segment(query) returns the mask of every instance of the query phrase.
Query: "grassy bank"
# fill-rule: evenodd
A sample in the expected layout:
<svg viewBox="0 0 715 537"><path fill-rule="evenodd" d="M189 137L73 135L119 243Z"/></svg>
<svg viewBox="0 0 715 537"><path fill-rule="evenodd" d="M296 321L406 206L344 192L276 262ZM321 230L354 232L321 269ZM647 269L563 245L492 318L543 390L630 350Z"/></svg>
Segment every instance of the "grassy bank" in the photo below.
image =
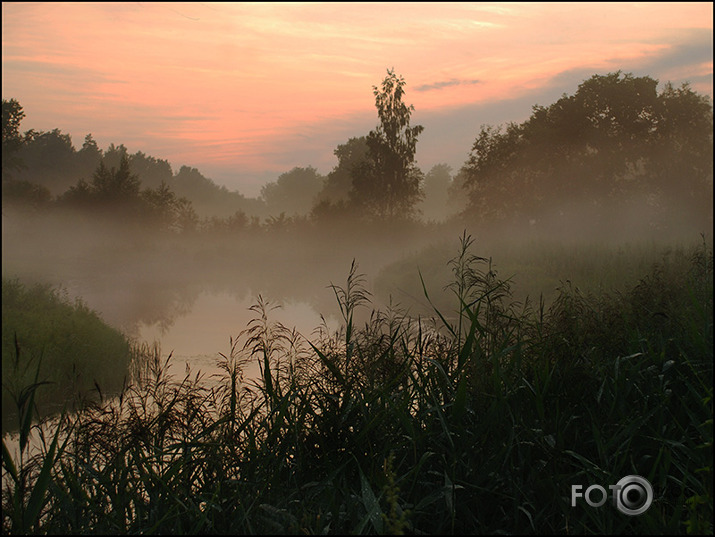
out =
<svg viewBox="0 0 715 537"><path fill-rule="evenodd" d="M335 334L324 330L310 342L271 320L270 305L261 301L254 307L255 319L220 359L225 374L220 389L208 389L198 374L175 379L166 376L166 362L157 351L118 399L97 404L62 423L58 434L37 457L14 458L4 450L3 527L5 532L94 533L649 533L712 533L712 295L712 247L703 245L655 267L625 292L589 295L565 284L550 305L514 301L509 284L499 280L486 259L474 255L470 238L464 237L451 264L453 309L458 315L446 317L437 307L431 319L413 318L397 308L372 312L366 324L355 323L356 313L370 308L370 296L355 265L343 285L333 287L343 322ZM582 501L571 507L571 485L610 485L633 473L647 478L654 488L653 505L641 516L625 516L609 503L596 509ZM259 362L260 379L246 380L241 372L249 361ZM425 300L429 302L431 282L423 278Z"/></svg>
<svg viewBox="0 0 715 537"><path fill-rule="evenodd" d="M2 350L3 402L2 433L19 428L18 417L12 414L16 399L20 396L23 388L35 382L46 382L36 393L35 402L41 415L47 415L75 402L98 386L107 393L120 391L126 376L131 355L131 345L122 333L106 325L98 316L79 300L71 301L59 291L47 285L26 286L17 280L2 278Z"/></svg>

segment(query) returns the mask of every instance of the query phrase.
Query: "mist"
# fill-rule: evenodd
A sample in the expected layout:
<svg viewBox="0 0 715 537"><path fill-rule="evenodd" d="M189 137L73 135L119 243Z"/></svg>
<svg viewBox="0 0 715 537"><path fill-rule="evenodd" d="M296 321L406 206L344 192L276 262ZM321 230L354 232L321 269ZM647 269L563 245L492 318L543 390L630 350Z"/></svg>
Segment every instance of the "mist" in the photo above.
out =
<svg viewBox="0 0 715 537"><path fill-rule="evenodd" d="M604 224L585 207L575 204L545 212L537 223L476 225L456 220L386 226L373 223L333 224L326 228L294 221L281 224L269 218L260 227L228 232L208 231L176 236L141 228L127 228L127 222L113 218L97 220L72 211L32 212L6 204L2 216L3 278L17 278L26 283L49 283L73 299L81 299L107 322L133 338L150 337L161 341L183 318L190 317L196 325L182 327L162 349L180 356L214 355L225 350L251 319L249 308L259 296L281 307L272 313L277 321L298 328L307 339L320 322L320 315L333 320L339 311L331 284L343 285L354 259L363 274L375 308L383 308L391 302L402 304L414 315L431 315L419 278L420 271L426 277L431 299L440 304L449 304L449 294L443 290L452 277L447 262L457 253L459 237L465 232L475 238L475 254L490 259L501 275L512 278L519 291L517 300L553 295L560 284L570 278L594 290L603 285L603 262L613 262L612 255L624 249L638 249L638 259L622 258L622 274L604 274L624 287L641 276L627 264L637 262L643 271L669 250L699 243L702 234L712 242L712 232L696 225L685 208L668 231L652 226L647 209L626 205L622 213ZM583 282L568 272L564 258L593 269L591 274L582 274Z"/></svg>

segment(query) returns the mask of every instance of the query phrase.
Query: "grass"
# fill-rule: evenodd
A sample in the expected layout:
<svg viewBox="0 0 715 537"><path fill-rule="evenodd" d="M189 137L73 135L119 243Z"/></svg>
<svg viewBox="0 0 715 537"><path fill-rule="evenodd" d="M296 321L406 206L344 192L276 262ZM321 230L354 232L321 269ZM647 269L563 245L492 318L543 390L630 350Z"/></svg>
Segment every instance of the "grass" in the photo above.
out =
<svg viewBox="0 0 715 537"><path fill-rule="evenodd" d="M2 426L3 433L17 429L19 425L8 411L14 406L11 401L12 394L16 395L36 377L46 383L36 394L34 401L43 416L59 411L65 403L87 395L101 386L106 394L119 392L125 380L132 353L131 344L122 333L108 326L80 300L71 301L60 291L45 285L26 286L17 280L2 278L2 347L3 403Z"/></svg>
<svg viewBox="0 0 715 537"><path fill-rule="evenodd" d="M712 533L712 247L704 244L673 261L666 259L629 289L609 294L590 294L565 284L550 305L514 301L510 282L500 281L489 259L472 254L473 240L465 235L451 264L454 315L445 315L436 305L431 317L412 317L398 307L370 311L370 296L354 263L344 285L332 285L343 321L336 333L324 329L310 342L270 318L271 304L261 299L254 308L255 318L219 359L224 375L219 386L209 389L199 373L169 378L159 349L144 349L145 360L135 363L135 380L118 397L97 402L72 417L60 417L58 431L38 454L4 452L3 531L11 533L584 533ZM654 504L641 516L627 517L609 504L593 509L583 502L571 508L571 485L609 485L632 473L646 477L654 487ZM241 373L251 360L260 363L260 378L246 380ZM421 278L426 302L432 303L429 277ZM32 406L32 396L17 406L21 416ZM25 393L38 393L47 387L30 382ZM365 323L357 324L356 311L370 312ZM22 420L25 437L30 434L31 422Z"/></svg>
<svg viewBox="0 0 715 537"><path fill-rule="evenodd" d="M524 239L494 240L488 237L491 242L476 240L473 253L493 260L500 274L509 278L513 300L523 301L528 297L537 298L541 296L549 306L559 294L559 288L570 283L582 290L597 295L618 291L623 292L638 284L639 280L657 264L687 264L687 253L698 246L698 241L680 239L665 241L649 240L610 242L588 239L570 243L557 239ZM383 268L375 280L375 295L384 303L391 294L415 310L424 302L418 271L434 286L440 282L451 283L453 275L444 261L451 256L452 245L445 240L436 242ZM446 295L432 298L441 311L450 311L454 306ZM429 307L423 311L432 311Z"/></svg>

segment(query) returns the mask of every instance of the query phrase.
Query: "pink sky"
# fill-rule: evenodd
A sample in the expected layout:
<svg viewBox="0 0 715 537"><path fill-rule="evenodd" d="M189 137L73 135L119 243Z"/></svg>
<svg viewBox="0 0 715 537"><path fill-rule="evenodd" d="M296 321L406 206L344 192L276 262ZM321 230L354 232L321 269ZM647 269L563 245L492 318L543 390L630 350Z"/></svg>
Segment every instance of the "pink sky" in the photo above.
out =
<svg viewBox="0 0 715 537"><path fill-rule="evenodd" d="M378 123L371 86L379 85L390 67L406 79L406 101L414 105L413 123L426 127L418 141L417 162L424 171L443 161L457 170L466 160L480 125L526 120L534 104L548 105L592 75L620 70L679 84L688 80L695 90L713 97L713 3L258 3L2 3L2 98L19 100L26 114L21 130L60 130L71 135L76 148L90 132L103 149L113 142L170 161L175 171L182 165L194 166L218 183L250 196L258 195L261 185L296 166L313 166L326 175L337 162L333 150L351 137L364 135Z"/></svg>

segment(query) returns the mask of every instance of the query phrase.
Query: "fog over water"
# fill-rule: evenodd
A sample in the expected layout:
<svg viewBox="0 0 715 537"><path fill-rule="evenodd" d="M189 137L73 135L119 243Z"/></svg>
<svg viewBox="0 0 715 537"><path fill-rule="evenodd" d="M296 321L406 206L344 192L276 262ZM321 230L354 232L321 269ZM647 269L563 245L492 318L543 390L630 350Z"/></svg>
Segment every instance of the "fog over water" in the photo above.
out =
<svg viewBox="0 0 715 537"><path fill-rule="evenodd" d="M261 297L270 306L269 321L280 323L310 340L324 321L332 331L338 327L339 309L331 284L343 287L353 259L366 277L365 284L376 307L386 307L391 300L414 315L434 314L421 288L420 273L424 278L431 298L437 305L454 308L444 288L449 282L450 270L446 262L457 253L459 231L456 226L438 226L413 232L390 230L341 230L339 234L297 232L244 234L237 237L178 237L124 230L121 223L110 221L100 224L72 214L27 215L6 207L2 217L3 277L17 277L25 283L42 282L58 287L71 299L78 298L108 322L138 341L159 342L164 356L172 353L175 373L182 373L185 362L209 372L221 352L230 352L230 338L237 338L258 314L250 309ZM476 232L475 254L493 259L494 267L503 278L511 277L519 298L553 293L564 280L580 276L566 273L574 268L550 264L558 252L583 267L580 277L609 285L608 274L599 274L599 260L587 258L589 245L600 244L605 248L634 244L649 244L637 267L623 255L620 279L634 281L661 253L656 232L640 239L633 235L634 224L623 225L623 240L594 233L586 240L583 226L562 226L563 233L538 236L530 229L498 235ZM697 240L697 233L683 233L681 243ZM369 307L358 313L363 321L369 314Z"/></svg>
<svg viewBox="0 0 715 537"><path fill-rule="evenodd" d="M108 221L101 223L72 214L29 215L7 206L2 215L3 277L18 278L24 283L49 283L71 300L80 299L110 324L138 341L159 342L164 356L172 353L175 373L183 373L183 364L188 360L193 368L210 369L221 352L229 353L231 338L237 338L257 315L251 308L260 298L268 305L270 322L277 322L309 339L320 326L336 330L339 310L331 284L344 285L353 258L366 276L366 285L372 292L376 277L384 267L405 255L417 252L430 241L429 237L411 237L404 233L392 240L387 236L346 244L329 236L251 233L238 237L173 237L156 234L149 230L126 232L120 222ZM390 299L374 295L375 308Z"/></svg>

